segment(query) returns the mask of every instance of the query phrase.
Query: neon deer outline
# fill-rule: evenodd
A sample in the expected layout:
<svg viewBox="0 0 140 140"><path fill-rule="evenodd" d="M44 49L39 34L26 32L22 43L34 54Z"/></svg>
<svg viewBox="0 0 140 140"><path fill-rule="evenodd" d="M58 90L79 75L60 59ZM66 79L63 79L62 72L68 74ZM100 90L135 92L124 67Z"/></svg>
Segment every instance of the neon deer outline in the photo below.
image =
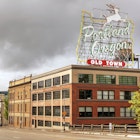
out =
<svg viewBox="0 0 140 140"><path fill-rule="evenodd" d="M103 26L104 28L104 26L112 21L121 21L125 22L126 20L121 18L121 16L119 14L119 8L116 7L110 4L108 4L106 5L110 8L109 11L112 12L113 10L114 14L106 17L107 16L103 15L105 17L106 21Z"/></svg>

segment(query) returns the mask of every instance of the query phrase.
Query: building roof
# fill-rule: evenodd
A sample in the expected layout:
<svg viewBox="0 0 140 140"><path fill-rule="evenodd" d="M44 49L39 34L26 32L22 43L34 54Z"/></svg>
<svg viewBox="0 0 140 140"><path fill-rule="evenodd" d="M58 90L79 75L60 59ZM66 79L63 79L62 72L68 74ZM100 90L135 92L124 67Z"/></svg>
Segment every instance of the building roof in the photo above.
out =
<svg viewBox="0 0 140 140"><path fill-rule="evenodd" d="M0 94L3 94L7 95L8 93L8 91L0 91Z"/></svg>

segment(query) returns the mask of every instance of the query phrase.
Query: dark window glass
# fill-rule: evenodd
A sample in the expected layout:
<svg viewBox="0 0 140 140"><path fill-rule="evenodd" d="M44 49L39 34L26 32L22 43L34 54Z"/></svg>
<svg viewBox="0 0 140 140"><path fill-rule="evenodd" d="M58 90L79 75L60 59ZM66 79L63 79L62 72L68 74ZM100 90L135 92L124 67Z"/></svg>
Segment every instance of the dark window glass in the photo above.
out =
<svg viewBox="0 0 140 140"><path fill-rule="evenodd" d="M55 77L57 78L53 78L53 85L55 86L56 85L60 85L60 77Z"/></svg>
<svg viewBox="0 0 140 140"><path fill-rule="evenodd" d="M51 106L45 106L45 115L47 116L51 116Z"/></svg>
<svg viewBox="0 0 140 140"><path fill-rule="evenodd" d="M79 117L92 117L92 107L89 107L85 106L83 107L79 107Z"/></svg>
<svg viewBox="0 0 140 140"><path fill-rule="evenodd" d="M46 92L45 95L45 100L51 100L51 92Z"/></svg>
<svg viewBox="0 0 140 140"><path fill-rule="evenodd" d="M79 75L78 79L79 83L93 83L93 75L91 74L79 74Z"/></svg>
<svg viewBox="0 0 140 140"><path fill-rule="evenodd" d="M38 96L38 100L44 100L44 93L39 93Z"/></svg>
<svg viewBox="0 0 140 140"><path fill-rule="evenodd" d="M60 116L60 106L53 106L53 116Z"/></svg>
<svg viewBox="0 0 140 140"><path fill-rule="evenodd" d="M37 112L37 108L36 107L32 107L32 115L38 115L36 114Z"/></svg>
<svg viewBox="0 0 140 140"><path fill-rule="evenodd" d="M62 98L69 98L70 96L69 89L65 89L67 90L62 90Z"/></svg>
<svg viewBox="0 0 140 140"><path fill-rule="evenodd" d="M33 89L37 89L37 83L33 83L32 86Z"/></svg>
<svg viewBox="0 0 140 140"><path fill-rule="evenodd" d="M43 126L43 120L38 120L38 126Z"/></svg>
<svg viewBox="0 0 140 140"><path fill-rule="evenodd" d="M36 101L37 99L37 94L32 94L32 101Z"/></svg>
<svg viewBox="0 0 140 140"><path fill-rule="evenodd" d="M115 108L113 107L98 107L98 117L115 117Z"/></svg>
<svg viewBox="0 0 140 140"><path fill-rule="evenodd" d="M60 91L54 91L53 94L53 99L60 99Z"/></svg>
<svg viewBox="0 0 140 140"><path fill-rule="evenodd" d="M44 81L39 81L38 84L38 88L43 88L44 86Z"/></svg>
<svg viewBox="0 0 140 140"><path fill-rule="evenodd" d="M51 121L45 121L45 126L50 127L51 127Z"/></svg>
<svg viewBox="0 0 140 140"><path fill-rule="evenodd" d="M63 75L62 78L62 84L69 83L69 74L65 75Z"/></svg>
<svg viewBox="0 0 140 140"><path fill-rule="evenodd" d="M58 122L54 121L53 124L53 125L58 126L60 126L60 122Z"/></svg>
<svg viewBox="0 0 140 140"><path fill-rule="evenodd" d="M44 114L43 109L43 107L41 106L39 107L38 108L38 115L43 115Z"/></svg>
<svg viewBox="0 0 140 140"><path fill-rule="evenodd" d="M92 99L92 90L79 90L79 99Z"/></svg>
<svg viewBox="0 0 140 140"><path fill-rule="evenodd" d="M123 100L131 100L132 96L133 96L133 92L129 91L120 91L120 99Z"/></svg>
<svg viewBox="0 0 140 140"><path fill-rule="evenodd" d="M99 84L116 84L116 76L112 75L96 75L96 83Z"/></svg>
<svg viewBox="0 0 140 140"><path fill-rule="evenodd" d="M45 80L45 87L51 87L51 79L47 79L49 80Z"/></svg>
<svg viewBox="0 0 140 140"><path fill-rule="evenodd" d="M122 85L137 85L137 77L131 76L119 76L119 84Z"/></svg>

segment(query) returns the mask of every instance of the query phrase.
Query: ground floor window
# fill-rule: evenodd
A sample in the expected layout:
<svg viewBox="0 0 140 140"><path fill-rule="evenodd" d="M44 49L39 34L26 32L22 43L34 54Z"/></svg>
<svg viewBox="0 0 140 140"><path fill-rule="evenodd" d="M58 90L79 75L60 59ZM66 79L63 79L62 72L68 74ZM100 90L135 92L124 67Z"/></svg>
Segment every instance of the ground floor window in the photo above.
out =
<svg viewBox="0 0 140 140"><path fill-rule="evenodd" d="M45 121L45 126L49 127L53 126L51 124L51 121Z"/></svg>
<svg viewBox="0 0 140 140"><path fill-rule="evenodd" d="M131 110L127 107L121 107L120 110L120 116L123 117L135 117L135 115L134 111Z"/></svg>
<svg viewBox="0 0 140 140"><path fill-rule="evenodd" d="M97 111L98 109L98 117L115 117L115 108L113 107L98 107Z"/></svg>
<svg viewBox="0 0 140 140"><path fill-rule="evenodd" d="M38 120L38 126L43 126L43 120Z"/></svg>
<svg viewBox="0 0 140 140"><path fill-rule="evenodd" d="M83 107L79 107L79 117L92 117L92 107L89 107L85 106Z"/></svg>

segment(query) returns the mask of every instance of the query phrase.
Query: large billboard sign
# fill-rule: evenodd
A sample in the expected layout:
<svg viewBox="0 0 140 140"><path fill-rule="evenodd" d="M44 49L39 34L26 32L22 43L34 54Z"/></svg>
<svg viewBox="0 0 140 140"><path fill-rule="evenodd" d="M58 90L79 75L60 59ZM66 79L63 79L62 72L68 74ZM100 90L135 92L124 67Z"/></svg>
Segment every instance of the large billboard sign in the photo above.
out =
<svg viewBox="0 0 140 140"><path fill-rule="evenodd" d="M119 8L111 4L106 6L109 8L107 10L103 10L95 9L101 14L97 16L99 17L95 17L93 11L93 15L90 13L86 11L82 11L82 19L81 23L80 34L77 47L76 50L77 58L78 62L83 63L102 66L124 67L126 67L129 65L132 65L133 61L133 37L132 37L134 29L134 25L132 21L127 18L127 14L119 12Z"/></svg>

